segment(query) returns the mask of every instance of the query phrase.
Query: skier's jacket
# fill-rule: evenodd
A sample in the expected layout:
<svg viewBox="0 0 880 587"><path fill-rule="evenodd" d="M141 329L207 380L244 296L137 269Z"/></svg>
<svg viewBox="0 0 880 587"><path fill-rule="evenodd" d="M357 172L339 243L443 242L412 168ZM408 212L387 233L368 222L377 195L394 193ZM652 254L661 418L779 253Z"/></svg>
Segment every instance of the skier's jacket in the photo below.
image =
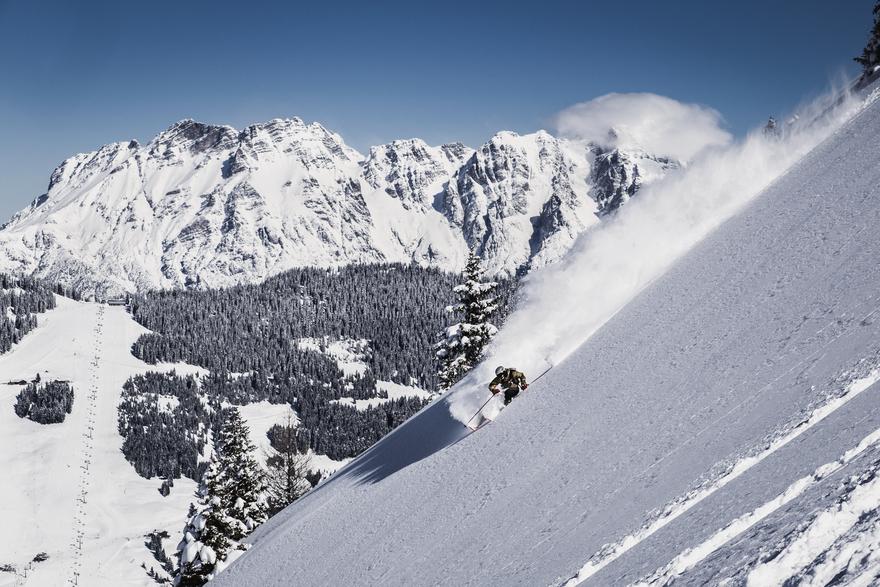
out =
<svg viewBox="0 0 880 587"><path fill-rule="evenodd" d="M515 387L520 388L527 384L526 376L522 373L512 368L508 368L494 378L489 384L489 389L494 392L497 387L500 386L505 389L509 389Z"/></svg>

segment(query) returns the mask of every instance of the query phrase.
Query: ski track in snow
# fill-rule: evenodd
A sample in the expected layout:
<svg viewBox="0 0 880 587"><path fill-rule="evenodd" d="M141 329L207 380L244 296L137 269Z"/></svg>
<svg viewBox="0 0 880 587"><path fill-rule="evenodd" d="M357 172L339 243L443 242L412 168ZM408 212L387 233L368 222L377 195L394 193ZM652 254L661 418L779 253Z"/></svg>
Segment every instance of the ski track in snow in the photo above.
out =
<svg viewBox="0 0 880 587"><path fill-rule="evenodd" d="M775 583L782 584L801 570L807 567L823 553L828 552L836 542L858 523L862 516L876 510L880 501L880 480L875 476L869 481L856 487L841 504L836 504L820 513L797 539L787 546L779 556L756 567L748 576L748 587L758 587ZM880 430L877 430L836 462L828 464L815 472L809 483L813 485L841 469L859 455L880 443ZM815 569L812 579L806 582L810 585L828 585L842 571L832 556ZM870 547L861 551L874 552L880 536L876 522L872 533L868 533L861 539L849 544L849 550L854 554L868 542Z"/></svg>
<svg viewBox="0 0 880 587"><path fill-rule="evenodd" d="M868 375L852 382L847 387L846 392L811 412L808 417L785 433L781 434L759 453L740 459L733 464L728 471L704 487L695 490L663 508L656 518L636 532L627 536L616 543L606 545L585 564L577 574L565 583L565 587L572 587L583 582L636 546L751 469L814 427L880 379L880 370L874 370ZM743 531L758 521L758 519L741 529ZM787 501L778 504L774 509L783 506ZM768 510L762 517L766 516L773 510ZM673 452L680 450L680 444ZM874 310L868 316L872 315L878 311ZM652 467L664 460L660 459ZM709 550L703 556L709 555ZM718 544L713 550L722 544Z"/></svg>
<svg viewBox="0 0 880 587"><path fill-rule="evenodd" d="M704 542L681 553L662 569L634 584L639 587L666 585L673 579L692 568L737 536L745 532L774 512L795 500L807 491L840 470L865 451L880 444L880 429L877 429L837 460L818 467L813 473L794 482L781 494L754 510L733 521ZM810 563L815 557L856 521L858 514L840 517L833 512L823 520L814 522L810 529L794 543L788 546L784 554L754 570L749 577L749 585L756 586L780 584L794 572ZM867 501L875 508L877 504L877 488L880 482L876 482L851 497L861 513L866 509L861 506L863 494L867 493ZM809 544L809 548L798 548L805 543Z"/></svg>

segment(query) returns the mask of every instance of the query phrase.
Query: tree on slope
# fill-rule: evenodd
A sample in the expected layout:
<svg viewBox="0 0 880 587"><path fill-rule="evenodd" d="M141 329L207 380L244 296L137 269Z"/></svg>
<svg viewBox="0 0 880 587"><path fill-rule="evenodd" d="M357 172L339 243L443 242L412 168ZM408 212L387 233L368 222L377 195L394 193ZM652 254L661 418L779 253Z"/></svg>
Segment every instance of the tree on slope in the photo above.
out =
<svg viewBox="0 0 880 587"><path fill-rule="evenodd" d="M880 65L880 1L877 1L873 9L874 21L870 36L861 56L855 58L855 61L861 64L865 73L871 73L876 65Z"/></svg>
<svg viewBox="0 0 880 587"><path fill-rule="evenodd" d="M231 409L224 412L223 422L215 440L215 450L199 490L199 508L191 507L183 538L178 547L178 563L174 584L184 587L201 585L213 578L219 570L218 564L227 560L231 550L244 548L240 541L267 518L265 499L266 488L264 473L253 455L255 448L249 439L249 430L237 409Z"/></svg>
<svg viewBox="0 0 880 587"><path fill-rule="evenodd" d="M439 375L441 389L448 389L458 381L480 361L484 348L497 332L497 328L488 321L497 308L496 282L483 281L483 271L480 261L475 252L471 250L464 273L465 282L455 287L453 291L459 299L457 304L447 307L447 312L462 315L462 321L449 326L441 334L441 340L436 346L436 353L441 365Z"/></svg>
<svg viewBox="0 0 880 587"><path fill-rule="evenodd" d="M295 501L310 489L312 485L309 480L310 472L310 459L307 453L303 453L298 450L295 425L289 416L286 425L273 430L272 444L274 451L266 458L267 468L267 482L269 514L274 515Z"/></svg>

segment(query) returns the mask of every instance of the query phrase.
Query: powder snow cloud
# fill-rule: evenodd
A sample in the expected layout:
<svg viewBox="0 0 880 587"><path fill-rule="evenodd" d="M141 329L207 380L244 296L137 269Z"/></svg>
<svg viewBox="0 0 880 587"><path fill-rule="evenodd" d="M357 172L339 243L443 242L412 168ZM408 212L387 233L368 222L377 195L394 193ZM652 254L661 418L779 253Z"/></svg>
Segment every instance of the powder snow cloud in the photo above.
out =
<svg viewBox="0 0 880 587"><path fill-rule="evenodd" d="M610 147L639 147L651 153L666 155L684 162L690 161L700 152L709 147L728 145L732 139L732 135L722 128L723 119L717 111L703 105L683 103L670 98L650 93L613 93L570 106L556 115L554 121L557 133L568 138L586 139Z"/></svg>
<svg viewBox="0 0 880 587"><path fill-rule="evenodd" d="M688 166L646 186L611 218L581 234L564 260L529 273L518 292L515 309L506 320L500 332L487 349L487 357L454 388L448 399L453 417L465 422L487 398L486 386L496 365L514 366L532 378L560 362L699 241L742 208L797 161L878 95L873 95L866 100L835 89L802 108L792 120L799 121L784 128L778 138L767 137L757 129L739 141L705 151Z"/></svg>

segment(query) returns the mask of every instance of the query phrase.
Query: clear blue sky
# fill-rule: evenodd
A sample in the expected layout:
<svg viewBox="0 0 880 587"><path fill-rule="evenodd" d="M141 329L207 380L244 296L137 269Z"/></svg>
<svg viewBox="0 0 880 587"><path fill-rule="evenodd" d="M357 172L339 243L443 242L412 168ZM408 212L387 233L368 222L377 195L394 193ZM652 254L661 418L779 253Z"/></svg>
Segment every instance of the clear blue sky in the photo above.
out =
<svg viewBox="0 0 880 587"><path fill-rule="evenodd" d="M67 156L118 140L147 140L176 120L188 117L236 126L292 115L321 122L359 149L396 138L418 136L434 144L458 139L474 147L502 128L526 133L549 125L553 114L568 106L610 92L648 91L710 106L720 111L735 135L821 91L835 74L857 71L851 59L864 45L870 25L873 0L741 0L734 2L687 0L468 2L355 2L167 1L131 2L0 0L0 218L4 219L45 190L51 169Z"/></svg>

